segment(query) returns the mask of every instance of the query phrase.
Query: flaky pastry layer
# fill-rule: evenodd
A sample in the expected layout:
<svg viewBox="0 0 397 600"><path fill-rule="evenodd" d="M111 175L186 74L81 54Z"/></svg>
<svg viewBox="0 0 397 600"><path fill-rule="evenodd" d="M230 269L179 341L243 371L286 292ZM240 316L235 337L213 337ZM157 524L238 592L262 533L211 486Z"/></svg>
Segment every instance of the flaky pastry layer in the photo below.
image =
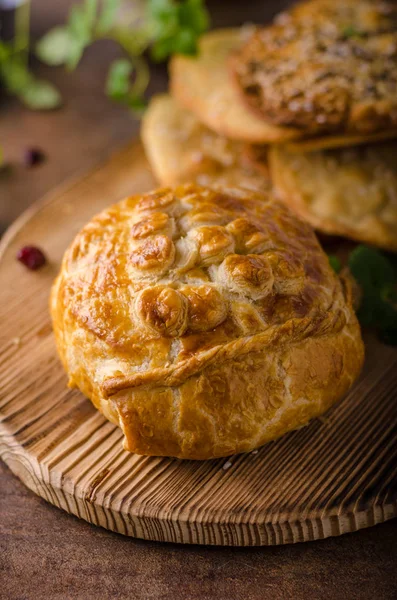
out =
<svg viewBox="0 0 397 600"><path fill-rule="evenodd" d="M269 188L270 181L266 163L262 161L261 168L253 167L245 144L230 140L213 132L200 122L194 114L182 107L169 94L161 94L152 98L143 118L141 128L141 137L147 158L156 177L161 185L173 185L192 180L200 185L235 186L264 191Z"/></svg>
<svg viewBox="0 0 397 600"><path fill-rule="evenodd" d="M283 200L303 218L320 231L334 235L339 235L397 252L397 141L391 141L372 145L308 153L294 152L285 147L271 148L268 155L271 178L277 194Z"/></svg>

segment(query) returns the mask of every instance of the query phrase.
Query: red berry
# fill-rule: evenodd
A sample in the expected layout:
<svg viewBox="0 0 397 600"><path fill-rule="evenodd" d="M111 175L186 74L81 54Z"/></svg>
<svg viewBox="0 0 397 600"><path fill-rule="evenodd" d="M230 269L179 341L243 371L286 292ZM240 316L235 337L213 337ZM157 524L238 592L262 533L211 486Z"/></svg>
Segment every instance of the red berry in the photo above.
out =
<svg viewBox="0 0 397 600"><path fill-rule="evenodd" d="M43 252L38 247L30 246L25 246L19 250L17 255L17 259L29 269L32 270L36 270L43 266L46 262L46 258Z"/></svg>
<svg viewBox="0 0 397 600"><path fill-rule="evenodd" d="M41 149L37 148L28 148L25 152L24 160L26 167L34 167L39 165L44 162L46 157L44 153Z"/></svg>

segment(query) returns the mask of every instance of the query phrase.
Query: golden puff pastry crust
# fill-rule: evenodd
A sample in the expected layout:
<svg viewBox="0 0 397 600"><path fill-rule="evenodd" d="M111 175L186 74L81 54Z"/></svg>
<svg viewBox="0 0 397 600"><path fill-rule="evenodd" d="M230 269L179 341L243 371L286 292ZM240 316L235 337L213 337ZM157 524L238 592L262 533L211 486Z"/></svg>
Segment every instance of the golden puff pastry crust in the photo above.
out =
<svg viewBox="0 0 397 600"><path fill-rule="evenodd" d="M243 27L239 29L221 29L212 31L203 35L199 41L199 52L198 57L174 56L170 63L170 83L171 93L181 106L195 114L199 121L218 134L234 140L250 143L272 143L283 142L300 136L300 131L284 127L275 126L267 122L260 116L255 115L242 102L237 89L229 72L228 65L228 60L231 53L240 47L245 38L246 33Z"/></svg>
<svg viewBox="0 0 397 600"><path fill-rule="evenodd" d="M302 217L318 230L331 235L339 235L397 252L397 141L391 141L372 145L306 153L292 151L285 147L274 147L269 150L268 156L271 175L276 194Z"/></svg>
<svg viewBox="0 0 397 600"><path fill-rule="evenodd" d="M321 414L347 392L359 373L363 359L363 346L348 287L335 276L310 227L294 216L289 209L269 196L237 188L221 191L187 184L127 198L92 219L80 232L64 256L61 271L52 289L51 310L58 349L72 386L78 387L108 419L121 427L125 436L125 448L139 454L205 459L250 451Z"/></svg>
<svg viewBox="0 0 397 600"><path fill-rule="evenodd" d="M229 185L262 190L269 189L270 181L266 161L262 161L260 170L253 166L248 151L248 147L240 142L233 141L217 134L202 125L194 114L184 109L169 94L162 94L152 98L143 118L141 129L141 136L146 155L155 174L161 185L174 185L185 181L193 181L202 185Z"/></svg>
<svg viewBox="0 0 397 600"><path fill-rule="evenodd" d="M259 28L233 59L233 70L246 103L259 115L275 126L298 128L307 136L339 132L368 134L397 128L397 8L394 0L305 0L279 16L271 26Z"/></svg>

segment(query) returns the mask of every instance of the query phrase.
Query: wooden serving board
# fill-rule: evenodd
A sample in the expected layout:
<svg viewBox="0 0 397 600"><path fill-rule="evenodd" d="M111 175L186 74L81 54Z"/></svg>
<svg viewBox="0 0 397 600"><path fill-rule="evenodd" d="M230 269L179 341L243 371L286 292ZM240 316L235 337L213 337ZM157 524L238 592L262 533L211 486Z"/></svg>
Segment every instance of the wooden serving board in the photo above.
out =
<svg viewBox="0 0 397 600"><path fill-rule="evenodd" d="M90 522L127 535L160 541L243 546L277 544L319 539L367 527L397 516L397 351L372 339L367 339L367 360L361 379L347 397L320 420L265 446L256 453L203 462L137 456L122 450L122 431L105 420L79 392L66 388L67 379L56 354L47 304L50 286L59 268L63 252L79 229L97 212L126 195L153 188L155 184L139 144L126 149L83 178L58 191L30 210L15 223L2 242L0 266L0 455L11 469L32 490L53 504ZM16 250L29 242L45 249L50 265L37 272L29 272L15 260Z"/></svg>

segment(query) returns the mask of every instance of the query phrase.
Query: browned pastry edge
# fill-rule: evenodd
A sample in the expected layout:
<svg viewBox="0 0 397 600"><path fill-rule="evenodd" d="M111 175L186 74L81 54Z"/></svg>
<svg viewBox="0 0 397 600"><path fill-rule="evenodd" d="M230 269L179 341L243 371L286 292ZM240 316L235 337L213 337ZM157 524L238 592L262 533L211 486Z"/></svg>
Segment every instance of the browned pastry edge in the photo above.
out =
<svg viewBox="0 0 397 600"><path fill-rule="evenodd" d="M106 379L101 386L101 391L107 399L123 390L143 386L150 388L162 386L180 386L186 378L195 375L204 369L222 360L233 360L238 357L282 344L286 342L293 343L298 343L310 336L314 338L328 334L335 334L342 330L346 323L345 316L341 310L335 314L327 314L317 318L292 319L283 325L276 327L271 327L263 333L238 339L223 346L216 346L205 352L200 352L195 357L190 357L177 365L153 370L149 373L140 373L125 377L114 377Z"/></svg>
<svg viewBox="0 0 397 600"><path fill-rule="evenodd" d="M291 346L248 353L244 356L207 366L173 389L169 387L141 387L130 390L125 388L106 402L94 390L91 382L86 376L72 382L72 387L78 387L110 421L120 426L125 434L125 449L139 454L165 456L202 460L251 451L291 430L299 428L312 419L322 414L346 393L361 370L364 354L358 324L352 323L340 332L303 340ZM177 394L181 409L180 420L186 432L182 438L171 428L175 418L172 409L174 394ZM266 382L267 388L262 389L260 398L252 381L265 383L272 365L276 365L281 375ZM272 402L271 397L274 393L274 406L267 410L267 427L260 427L261 403ZM275 391L281 391L296 398L303 397L302 401L280 403ZM240 398L238 403L228 403L225 411L224 401L231 386L235 386L233 395Z"/></svg>

